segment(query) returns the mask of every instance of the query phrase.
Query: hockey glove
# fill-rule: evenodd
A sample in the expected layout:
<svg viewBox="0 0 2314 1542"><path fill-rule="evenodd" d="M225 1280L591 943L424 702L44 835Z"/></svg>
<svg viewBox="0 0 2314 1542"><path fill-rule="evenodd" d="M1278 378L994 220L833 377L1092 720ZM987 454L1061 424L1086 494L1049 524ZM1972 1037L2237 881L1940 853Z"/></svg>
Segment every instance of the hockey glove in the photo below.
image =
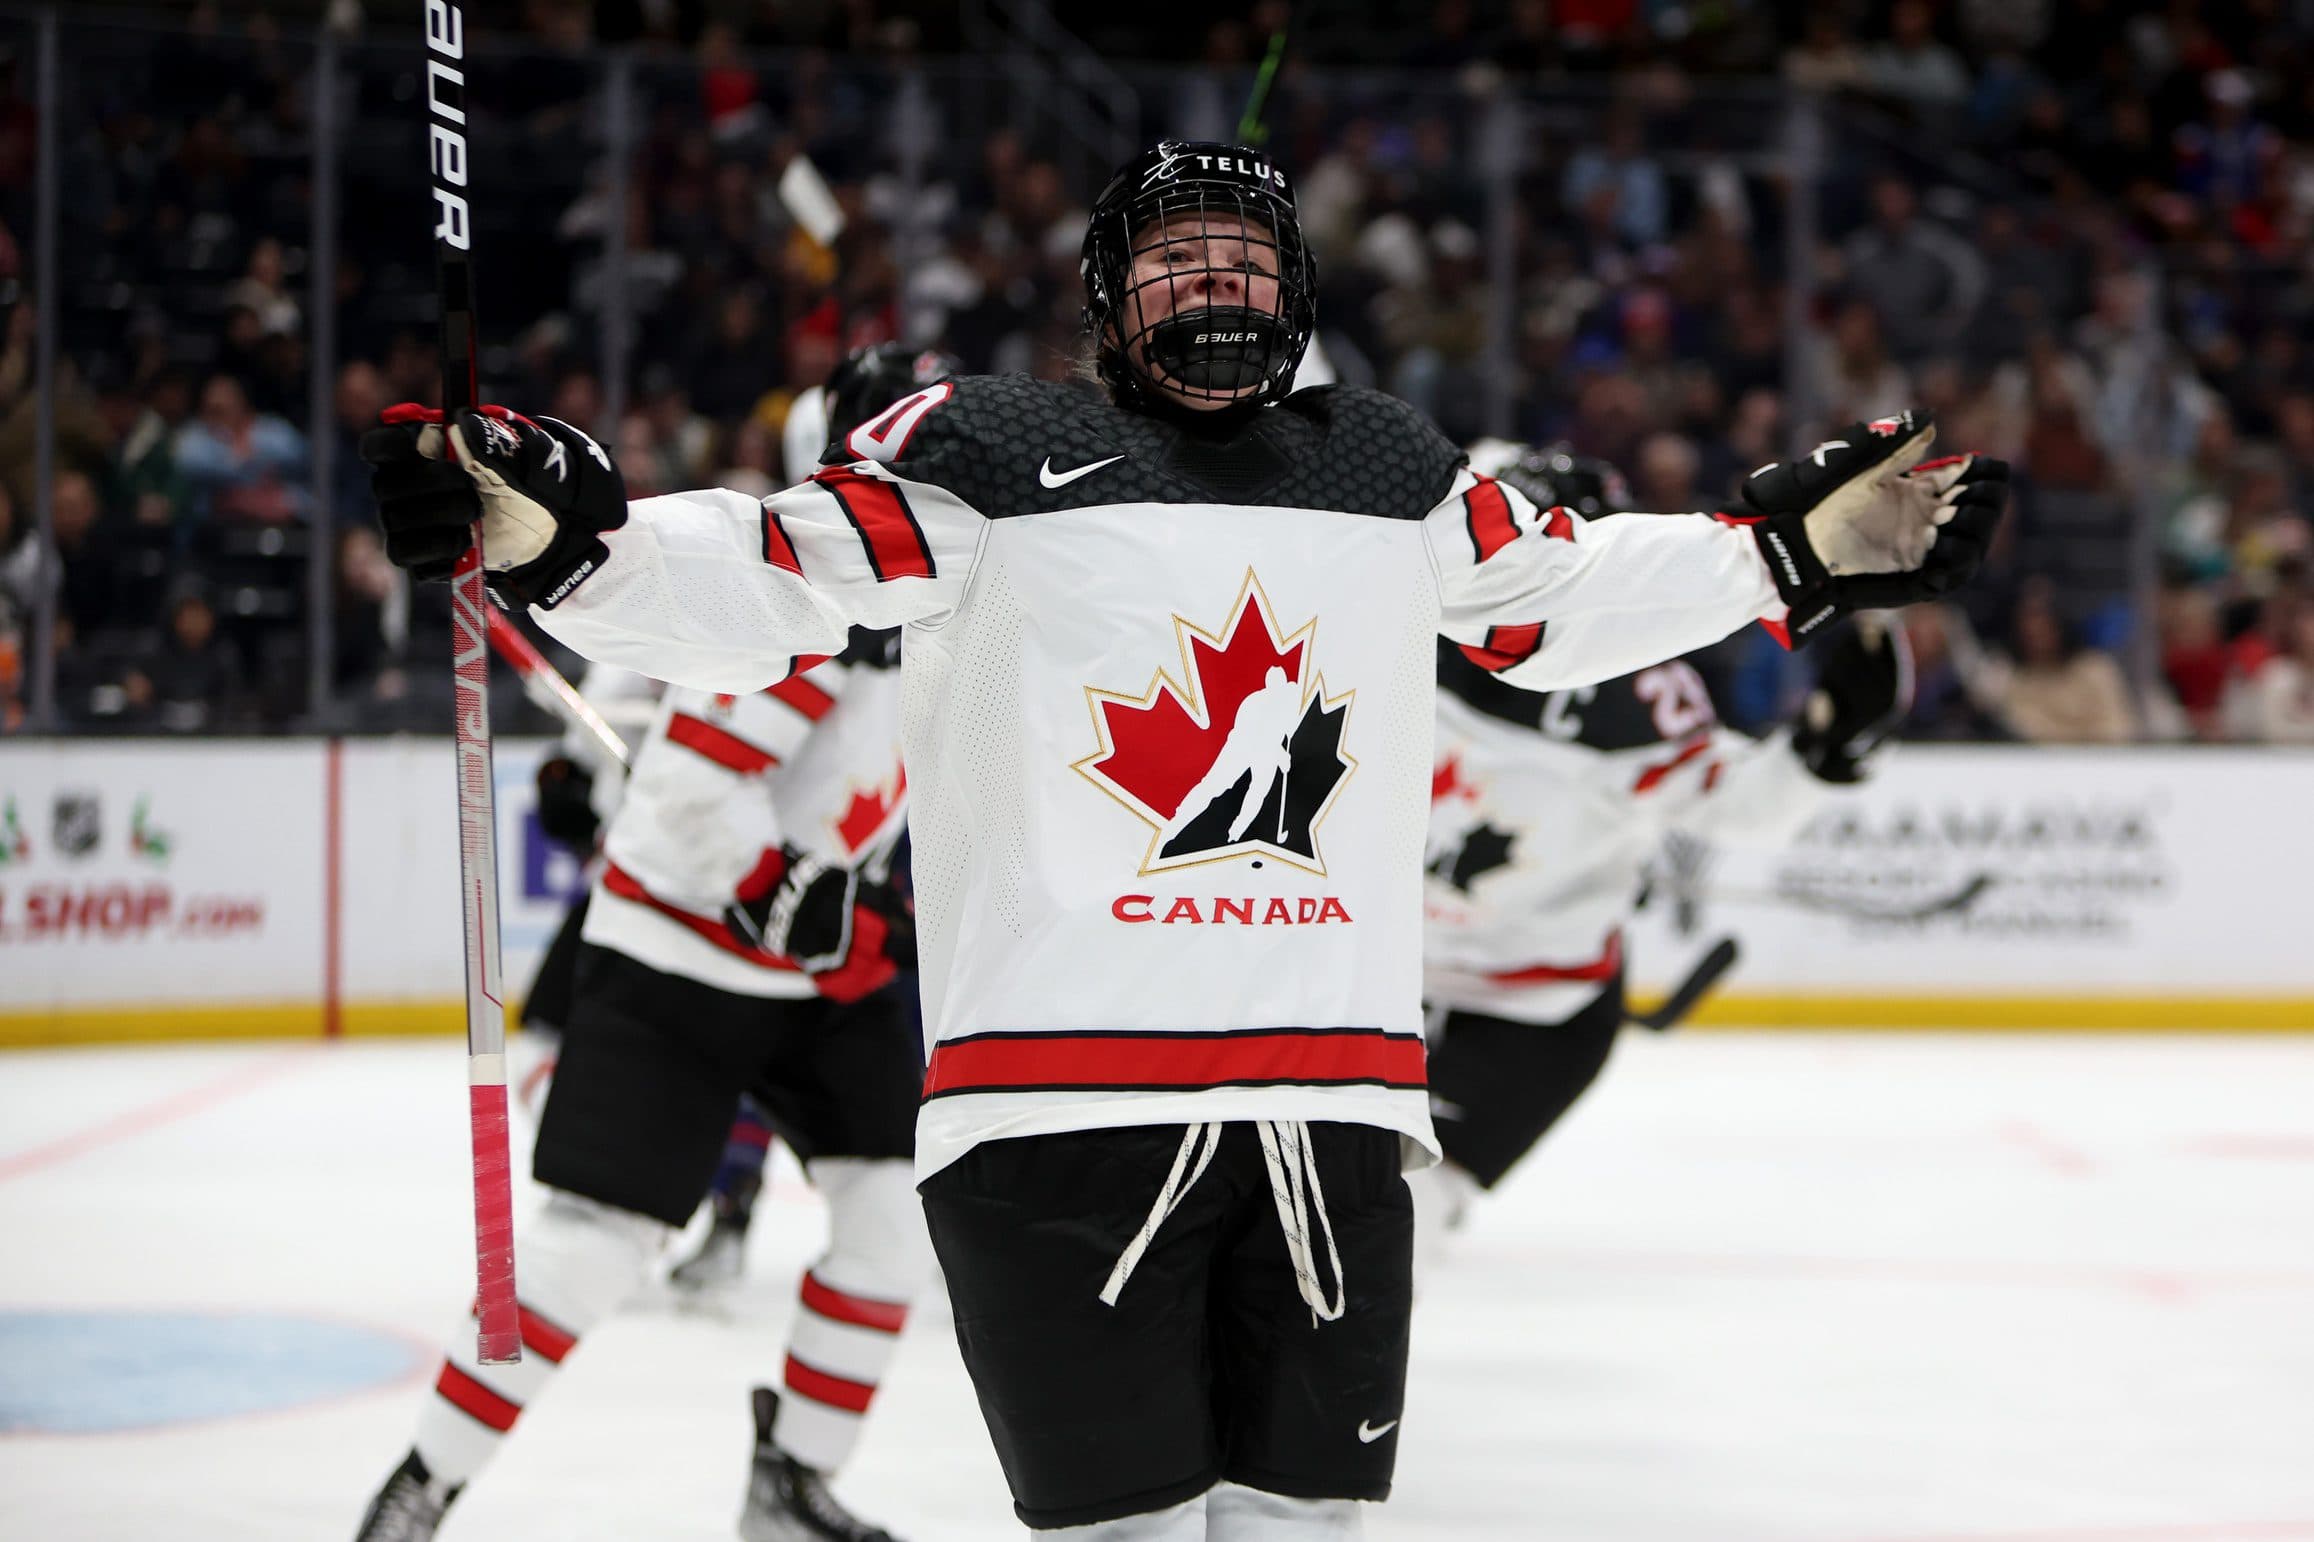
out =
<svg viewBox="0 0 2314 1542"><path fill-rule="evenodd" d="M1746 479L1740 492L1746 507L1723 516L1750 526L1788 613L1785 632L1794 646L1810 640L1838 617L1861 609L1893 607L1943 595L1966 580L1981 562L2005 496L2007 467L1967 455L1913 465L1935 435L1927 413L1907 413L1850 426L1803 459L1764 466Z"/></svg>
<svg viewBox="0 0 2314 1542"><path fill-rule="evenodd" d="M591 801L595 778L592 772L569 757L557 755L542 761L536 774L537 808L540 828L547 837L567 847L583 859L592 856L601 820Z"/></svg>
<svg viewBox="0 0 2314 1542"><path fill-rule="evenodd" d="M765 953L788 959L814 974L839 966L850 952L859 878L856 870L824 861L790 846L780 848L783 864L777 881L758 897L744 898L726 911L726 924L747 943Z"/></svg>
<svg viewBox="0 0 2314 1542"><path fill-rule="evenodd" d="M915 930L912 904L892 883L861 879L855 869L836 866L784 846L785 866L780 879L763 897L743 901L726 912L726 922L736 934L761 951L790 959L810 974L821 996L840 1002L856 1001L891 983L902 969L915 968Z"/></svg>
<svg viewBox="0 0 2314 1542"><path fill-rule="evenodd" d="M1863 779L1862 762L1903 720L1912 705L1914 677L1911 649L1901 628L1878 616L1866 615L1839 631L1824 649L1817 680L1791 730L1791 747L1812 775L1830 784L1853 784Z"/></svg>
<svg viewBox="0 0 2314 1542"><path fill-rule="evenodd" d="M421 579L446 579L469 543L469 528L480 521L488 583L502 605L553 607L609 557L601 533L623 526L627 515L623 479L606 453L586 433L554 419L529 419L496 406L461 412L446 429L439 411L404 402L385 410L381 426L364 434L359 451L370 466L389 558Z"/></svg>

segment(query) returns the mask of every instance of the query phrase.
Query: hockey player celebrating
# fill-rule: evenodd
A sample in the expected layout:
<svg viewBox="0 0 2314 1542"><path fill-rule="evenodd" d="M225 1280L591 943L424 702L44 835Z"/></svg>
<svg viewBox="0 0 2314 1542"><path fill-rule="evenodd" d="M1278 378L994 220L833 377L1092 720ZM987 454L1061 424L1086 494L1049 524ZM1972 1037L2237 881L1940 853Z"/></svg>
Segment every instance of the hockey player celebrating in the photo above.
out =
<svg viewBox="0 0 2314 1542"><path fill-rule="evenodd" d="M1413 1220L1403 1167L1435 1159L1420 1036L1421 867L1438 633L1471 647L1512 683L1548 689L1616 677L1762 620L1804 639L1847 610L1943 594L1976 567L1997 518L2001 488L1958 462L1910 472L1932 430L1909 414L1857 427L1804 460L1756 473L1733 515L1580 521L1468 470L1461 452L1403 404L1361 389L1284 392L1313 323L1313 275L1284 171L1246 147L1166 142L1127 165L1097 200L1084 246L1087 323L1104 396L1019 377L938 383L854 431L812 481L763 500L715 489L626 503L609 457L565 424L471 412L444 426L409 408L367 439L393 558L419 573L447 573L478 519L495 587L578 650L710 690L760 690L863 625L905 625L906 739L929 1063L916 1143L919 1189L984 1417L1023 1521L1078 1538L1311 1542L1359 1534L1359 1503L1388 1493L1406 1368ZM1273 668L1299 691L1284 774L1179 815Z"/></svg>
<svg viewBox="0 0 2314 1542"><path fill-rule="evenodd" d="M1410 1176L1424 1251L1461 1216L1475 1190L1493 1188L1597 1078L1625 1021L1622 928L1638 896L1644 864L1670 831L1774 843L1797 831L1828 787L1858 782L1862 763L1909 709L1911 673L1900 635L1868 618L1840 629L1819 650L1819 681L1794 724L1757 740L1721 725L1703 677L1679 660L1593 685L1539 694L1510 688L1472 651L1448 642L1439 647L1438 727L1429 838L1425 989L1434 1022L1428 1063L1432 1112L1444 1161ZM1471 447L1471 464L1547 509L1568 509L1589 520L1628 506L1622 477L1608 464L1549 449L1485 440Z"/></svg>

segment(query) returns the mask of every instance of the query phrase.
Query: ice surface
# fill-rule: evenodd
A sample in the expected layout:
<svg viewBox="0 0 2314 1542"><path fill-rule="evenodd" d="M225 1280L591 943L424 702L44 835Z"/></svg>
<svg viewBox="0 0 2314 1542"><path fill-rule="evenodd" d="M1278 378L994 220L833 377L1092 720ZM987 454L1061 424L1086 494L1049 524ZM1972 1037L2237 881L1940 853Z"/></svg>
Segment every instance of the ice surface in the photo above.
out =
<svg viewBox="0 0 2314 1542"><path fill-rule="evenodd" d="M2314 1039L1766 1035L1627 1036L1603 1084L1504 1191L1486 1201L1422 1296L1396 1496L1368 1525L1378 1542L1959 1542L2307 1542L2314 1537ZM123 1433L0 1436L0 1536L9 1539L341 1539L406 1443L431 1356L468 1290L463 1058L452 1043L27 1052L0 1058L0 1310L295 1316L399 1335L417 1346L402 1380L318 1403ZM744 1388L774 1372L795 1271L817 1246L817 1204L789 1172L760 1213L748 1287L722 1317L684 1311L657 1287L588 1339L445 1529L445 1540L730 1538L747 1446ZM941 1311L919 1313L842 1493L910 1542L1020 1538Z"/></svg>

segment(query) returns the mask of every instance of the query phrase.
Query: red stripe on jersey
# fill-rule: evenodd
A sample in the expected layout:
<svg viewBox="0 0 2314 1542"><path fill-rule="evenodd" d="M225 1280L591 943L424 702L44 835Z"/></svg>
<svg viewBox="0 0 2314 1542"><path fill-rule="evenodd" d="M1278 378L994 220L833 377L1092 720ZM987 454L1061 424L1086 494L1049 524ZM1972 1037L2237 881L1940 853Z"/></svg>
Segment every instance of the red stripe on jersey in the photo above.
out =
<svg viewBox="0 0 2314 1542"><path fill-rule="evenodd" d="M1580 965L1537 965L1518 970L1490 974L1488 978L1496 984L1513 985L1559 982L1599 982L1613 978L1622 968L1622 937L1619 930L1610 933L1605 950L1599 958Z"/></svg>
<svg viewBox="0 0 2314 1542"><path fill-rule="evenodd" d="M774 847L765 849L749 872L739 882L734 891L741 901L756 900L768 893L783 875L787 864L785 856L779 848Z"/></svg>
<svg viewBox="0 0 2314 1542"><path fill-rule="evenodd" d="M796 674L765 689L766 693L792 708L811 721L817 722L835 706L835 697L818 685Z"/></svg>
<svg viewBox="0 0 2314 1542"><path fill-rule="evenodd" d="M890 482L847 470L830 470L817 473L812 479L834 496L863 541L875 576L881 581L935 575L930 546L904 495Z"/></svg>
<svg viewBox="0 0 2314 1542"><path fill-rule="evenodd" d="M1546 514L1543 529L1547 537L1571 542L1575 541L1575 529L1571 512L1563 506L1553 506Z"/></svg>
<svg viewBox="0 0 2314 1542"><path fill-rule="evenodd" d="M1703 789L1707 794L1716 788L1725 769L1725 762L1715 759L1706 770L1703 783Z"/></svg>
<svg viewBox="0 0 2314 1542"><path fill-rule="evenodd" d="M522 1411L521 1405L503 1397L477 1381L454 1365L445 1362L435 1390L454 1406L486 1426L502 1433L510 1430Z"/></svg>
<svg viewBox="0 0 2314 1542"><path fill-rule="evenodd" d="M908 1313L907 1305L858 1296L836 1290L823 1282L815 1274L807 1272L802 1281L800 1300L804 1307L830 1320L894 1334L903 1330Z"/></svg>
<svg viewBox="0 0 2314 1542"><path fill-rule="evenodd" d="M1537 623L1524 625L1491 627L1484 645L1458 645L1468 659L1489 671L1500 672L1526 660L1539 649L1547 623Z"/></svg>
<svg viewBox="0 0 2314 1542"><path fill-rule="evenodd" d="M534 1351L552 1363L560 1364L576 1342L576 1337L526 1306L518 1306L521 1342L525 1348Z"/></svg>
<svg viewBox="0 0 2314 1542"><path fill-rule="evenodd" d="M666 735L668 741L684 746L727 768L742 774L756 774L778 764L777 757L702 719L679 712L670 717Z"/></svg>
<svg viewBox="0 0 2314 1542"><path fill-rule="evenodd" d="M1763 515L1741 515L1725 511L1714 511L1710 517L1715 521L1735 528L1747 528L1761 523L1767 516Z"/></svg>
<svg viewBox="0 0 2314 1542"><path fill-rule="evenodd" d="M806 672L830 660L834 656L828 655L792 655L788 674L792 677Z"/></svg>
<svg viewBox="0 0 2314 1542"><path fill-rule="evenodd" d="M793 1393L829 1406L854 1413L865 1413L876 1391L875 1385L838 1377L809 1366L790 1354L785 1362L784 1379L786 1388Z"/></svg>
<svg viewBox="0 0 2314 1542"><path fill-rule="evenodd" d="M1518 531L1507 496L1493 479L1481 476L1464 496L1467 513L1467 525L1477 561L1483 562L1517 538Z"/></svg>
<svg viewBox="0 0 2314 1542"><path fill-rule="evenodd" d="M1792 651L1792 644L1787 620L1762 619L1760 623L1764 630L1787 652Z"/></svg>
<svg viewBox="0 0 2314 1542"><path fill-rule="evenodd" d="M1668 760L1645 768L1634 782L1632 790L1634 794L1643 794L1651 791L1676 770L1702 755L1710 748L1711 740L1707 735L1692 742Z"/></svg>
<svg viewBox="0 0 2314 1542"><path fill-rule="evenodd" d="M800 560L775 511L767 501L763 506L762 515L764 559L768 564L802 575Z"/></svg>
<svg viewBox="0 0 2314 1542"><path fill-rule="evenodd" d="M606 866L601 879L605 890L616 897L644 905L676 921L714 945L767 971L790 973L803 972L793 961L767 954L737 936L719 920L680 908L654 896L632 875L613 864Z"/></svg>
<svg viewBox="0 0 2314 1542"><path fill-rule="evenodd" d="M1193 1089L1233 1085L1369 1083L1417 1089L1427 1083L1422 1039L1372 1029L1181 1032L994 1033L941 1043L934 1048L925 1083L926 1098L953 1093L1058 1088L1139 1089Z"/></svg>

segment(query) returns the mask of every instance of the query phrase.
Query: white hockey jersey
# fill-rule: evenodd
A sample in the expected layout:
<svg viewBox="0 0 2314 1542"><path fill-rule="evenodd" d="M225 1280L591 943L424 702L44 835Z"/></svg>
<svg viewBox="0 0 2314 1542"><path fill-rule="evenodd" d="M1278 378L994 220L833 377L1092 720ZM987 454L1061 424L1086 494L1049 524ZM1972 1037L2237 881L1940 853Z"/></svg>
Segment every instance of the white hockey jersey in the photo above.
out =
<svg viewBox="0 0 2314 1542"><path fill-rule="evenodd" d="M1805 770L1782 730L1758 740L1721 725L1705 682L1691 665L1677 659L1601 684L1540 694L1510 689L1450 645L1440 648L1437 746L1426 862L1425 990L1431 1004L1539 1024L1561 1023L1588 1004L1623 968L1623 932L1649 859L1674 828L1711 840L1781 841L1796 833L1818 803L1824 785Z"/></svg>
<svg viewBox="0 0 2314 1542"><path fill-rule="evenodd" d="M1700 516L1582 522L1465 470L1460 451L1404 404L1370 391L1327 387L1198 434L1075 388L1015 377L945 381L904 400L848 436L850 461L767 500L710 490L636 502L605 566L540 621L578 651L708 690L757 691L860 626L905 625L904 720L929 1063L917 1166L929 1174L985 1138L1200 1119L1333 1120L1390 1127L1432 1154L1421 1037L1421 909L1438 634L1469 645L1497 674L1539 688L1607 680L1783 612L1750 535Z"/></svg>
<svg viewBox="0 0 2314 1542"><path fill-rule="evenodd" d="M632 762L626 795L606 832L603 855L582 936L656 969L738 994L776 998L811 997L827 985L787 959L770 957L732 934L722 918L731 904L758 897L778 878L782 843L841 865L872 868L887 861L904 823L905 776L901 766L896 632L857 633L840 655L756 692L735 695L671 688Z"/></svg>

